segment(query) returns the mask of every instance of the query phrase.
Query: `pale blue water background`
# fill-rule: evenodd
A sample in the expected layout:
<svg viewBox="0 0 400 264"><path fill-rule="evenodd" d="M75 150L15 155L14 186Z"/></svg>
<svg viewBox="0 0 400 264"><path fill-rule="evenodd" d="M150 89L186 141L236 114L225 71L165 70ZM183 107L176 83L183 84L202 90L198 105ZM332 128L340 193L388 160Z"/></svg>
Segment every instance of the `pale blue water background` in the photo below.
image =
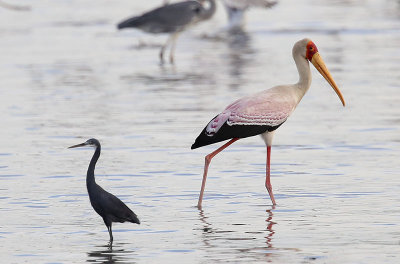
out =
<svg viewBox="0 0 400 264"><path fill-rule="evenodd" d="M392 0L341 1L281 0L273 10L252 10L247 15L246 33L237 40L211 38L226 22L222 4L213 19L183 34L178 40L175 66L158 64L158 49L167 36L155 36L136 31L117 32L114 25L122 19L158 6L162 1L110 1L100 0L28 1L18 0L11 3L31 6L32 10L24 13L0 8L0 113L2 125L0 131L0 254L2 263L374 263L400 263L400 107L400 2ZM234 99L277 85L296 82L298 76L290 53L294 42L305 37L312 38L345 97L347 105L344 109L334 92L314 68L312 86L292 116L276 133L272 153L272 184L278 205L273 210L265 189L265 146L259 136L239 141L215 158L211 164L202 211L195 209L200 188L204 156L220 145L214 145L191 151L190 146L205 124ZM80 143L91 137L99 138L104 148L96 170L97 182L127 203L143 221L140 226L128 223L114 225L114 248L107 249L108 233L101 219L91 208L85 187L85 173L92 154L91 149L67 150L68 146Z"/></svg>

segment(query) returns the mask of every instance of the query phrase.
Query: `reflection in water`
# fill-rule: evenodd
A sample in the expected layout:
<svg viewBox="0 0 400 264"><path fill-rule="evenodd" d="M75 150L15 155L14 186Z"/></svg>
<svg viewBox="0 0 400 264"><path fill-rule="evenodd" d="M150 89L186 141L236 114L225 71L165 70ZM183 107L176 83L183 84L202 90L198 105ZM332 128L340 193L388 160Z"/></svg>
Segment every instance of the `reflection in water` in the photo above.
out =
<svg viewBox="0 0 400 264"><path fill-rule="evenodd" d="M245 76L245 70L254 62L254 58L256 54L255 50L252 46L252 41L251 36L245 31L241 29L232 29L228 31L219 32L217 36L207 38L216 41L224 42L227 47L226 52L227 52L226 56L227 60L228 72L230 78L229 83L230 87L236 90L246 83L244 78Z"/></svg>
<svg viewBox="0 0 400 264"><path fill-rule="evenodd" d="M206 249L213 250L214 253L216 249L222 250L222 254L229 256L236 255L232 253L233 249L235 252L244 253L243 258L251 258L259 260L262 259L271 262L274 254L276 250L273 246L273 237L275 233L273 226L277 223L272 221L273 217L273 212L275 206L266 210L267 215L266 222L267 223L266 230L260 231L246 231L241 233L240 237L229 235L232 234L237 234L238 230L220 230L214 227L209 221L209 217L207 217L202 209L199 210L199 219L202 225L202 240ZM232 224L231 227L234 226L246 226L246 224ZM236 241L252 241L249 243L236 243ZM259 234L266 240L260 238ZM261 241L260 245L257 243ZM243 247L247 245L249 247Z"/></svg>
<svg viewBox="0 0 400 264"><path fill-rule="evenodd" d="M271 250L272 248L273 250L273 246L272 242L273 236L275 233L275 232L273 229L273 225L277 224L276 223L272 221L273 215L273 211L275 208L274 204L271 209L267 209L266 211L268 215L267 220L266 218L267 227L266 231L267 231L266 239L267 249ZM270 256L272 253L267 251L266 256Z"/></svg>
<svg viewBox="0 0 400 264"><path fill-rule="evenodd" d="M236 90L240 89L245 82L244 78L244 70L250 65L253 60L255 51L253 49L251 46L251 38L249 34L241 29L235 29L227 32L228 59L229 72L230 78L231 76L229 85L231 89ZM253 56L248 56L252 54Z"/></svg>
<svg viewBox="0 0 400 264"><path fill-rule="evenodd" d="M213 233L212 225L207 221L207 217L204 215L204 211L201 209L199 209L199 218L202 223L203 227L203 242L207 248L212 247L209 241L209 236L206 234L210 233Z"/></svg>
<svg viewBox="0 0 400 264"><path fill-rule="evenodd" d="M221 44L221 52L227 67L227 73L229 78L226 79L228 87L232 90L240 90L243 86L248 85L246 78L246 71L250 66L254 65L254 59L257 51L252 46L252 42L251 35L241 29L232 29L230 30L223 30L209 35L207 34L202 36L203 39Z"/></svg>
<svg viewBox="0 0 400 264"><path fill-rule="evenodd" d="M123 249L118 249L119 246L110 247L109 245L104 245L106 246L98 246L101 250L95 250L88 253L88 257L87 262L101 263L108 264L129 263L133 263L131 253L132 255L133 251L127 251ZM117 247L117 249L114 248Z"/></svg>

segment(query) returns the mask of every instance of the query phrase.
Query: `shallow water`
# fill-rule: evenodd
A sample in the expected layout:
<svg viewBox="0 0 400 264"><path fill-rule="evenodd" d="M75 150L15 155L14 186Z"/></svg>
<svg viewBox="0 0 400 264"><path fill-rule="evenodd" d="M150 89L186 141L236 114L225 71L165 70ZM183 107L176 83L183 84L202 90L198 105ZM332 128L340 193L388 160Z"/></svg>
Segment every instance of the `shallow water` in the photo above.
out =
<svg viewBox="0 0 400 264"><path fill-rule="evenodd" d="M253 10L248 13L246 30L242 35L217 37L226 22L222 5L212 20L186 32L178 40L175 65L159 65L158 50L166 37L148 35L134 30L117 32L114 25L125 17L150 9L162 1L61 1L19 1L15 4L31 5L31 11L22 12L0 9L0 109L2 124L0 135L0 252L2 263L194 263L394 263L400 262L400 190L399 137L400 3L392 0L281 1L273 10ZM296 82L297 74L291 55L292 44L305 36L313 39L348 103L345 109L323 78L313 69L313 84L292 116L276 133L272 153L272 184L278 205L273 209L264 187L265 173L265 145L258 137L241 140L216 157L211 165L202 210L195 208L200 187L204 156L215 149L217 144L191 151L190 146L207 121L235 99L279 84ZM128 223L114 225L114 247L108 248L108 233L101 219L91 208L85 187L85 173L92 153L90 149L68 150L68 146L80 143L92 136L101 140L103 151L96 170L97 182L120 198L137 213L142 222L140 226Z"/></svg>

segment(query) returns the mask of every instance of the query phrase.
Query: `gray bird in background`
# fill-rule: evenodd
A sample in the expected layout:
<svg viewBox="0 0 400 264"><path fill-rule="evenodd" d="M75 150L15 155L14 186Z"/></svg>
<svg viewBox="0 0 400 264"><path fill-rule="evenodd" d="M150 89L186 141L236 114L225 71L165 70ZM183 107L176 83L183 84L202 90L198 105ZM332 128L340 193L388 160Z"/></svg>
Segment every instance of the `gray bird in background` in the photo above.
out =
<svg viewBox="0 0 400 264"><path fill-rule="evenodd" d="M164 62L164 53L166 48L170 45L170 62L174 63L174 53L177 36L188 27L196 23L209 19L215 13L216 7L215 0L204 0L194 1L190 0L176 3L167 4L138 16L132 17L120 22L117 26L118 29L131 28L137 28L149 33L157 34L160 33L170 33L170 35L166 42L162 47L159 54L161 62ZM206 2L208 3L206 8Z"/></svg>

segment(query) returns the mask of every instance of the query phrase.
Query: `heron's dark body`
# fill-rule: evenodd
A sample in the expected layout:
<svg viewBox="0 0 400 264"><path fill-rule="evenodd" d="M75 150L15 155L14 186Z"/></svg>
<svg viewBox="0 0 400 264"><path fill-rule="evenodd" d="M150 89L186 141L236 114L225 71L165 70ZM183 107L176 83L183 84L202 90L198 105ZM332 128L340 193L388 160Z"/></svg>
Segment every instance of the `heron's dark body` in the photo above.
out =
<svg viewBox="0 0 400 264"><path fill-rule="evenodd" d="M276 126L260 125L229 125L226 121L222 126L216 133L212 135L208 135L206 131L207 125L203 130L196 139L194 143L191 147L191 149L195 149L204 146L212 144L226 140L234 138L244 138L258 135L267 132L271 132L277 129L282 123ZM214 117L210 122L216 118Z"/></svg>
<svg viewBox="0 0 400 264"><path fill-rule="evenodd" d="M96 183L95 178L94 172L96 164L100 156L101 149L101 145L97 139L90 139L84 143L69 147L71 148L80 147L89 145L95 147L95 151L88 167L86 181L87 189L89 196L90 202L94 210L102 217L104 222L107 227L110 237L110 245L113 241L112 230L112 222L119 222L121 223L126 222L130 222L140 224L139 220L135 213L130 209L118 198L112 194L106 191Z"/></svg>
<svg viewBox="0 0 400 264"><path fill-rule="evenodd" d="M196 1L186 1L172 4L168 4L148 12L140 16L136 16L123 21L118 24L118 29L121 29L131 27L138 28L146 32L153 33L169 33L173 32L182 31L187 25L191 24L202 11L203 9L202 5Z"/></svg>
<svg viewBox="0 0 400 264"><path fill-rule="evenodd" d="M140 222L135 213L130 209L118 198L112 194L104 190L103 188L96 184L89 186L88 184L88 191L91 204L93 208L103 219L106 226L111 226L112 222L119 222L121 223L126 222L130 222L140 224Z"/></svg>

